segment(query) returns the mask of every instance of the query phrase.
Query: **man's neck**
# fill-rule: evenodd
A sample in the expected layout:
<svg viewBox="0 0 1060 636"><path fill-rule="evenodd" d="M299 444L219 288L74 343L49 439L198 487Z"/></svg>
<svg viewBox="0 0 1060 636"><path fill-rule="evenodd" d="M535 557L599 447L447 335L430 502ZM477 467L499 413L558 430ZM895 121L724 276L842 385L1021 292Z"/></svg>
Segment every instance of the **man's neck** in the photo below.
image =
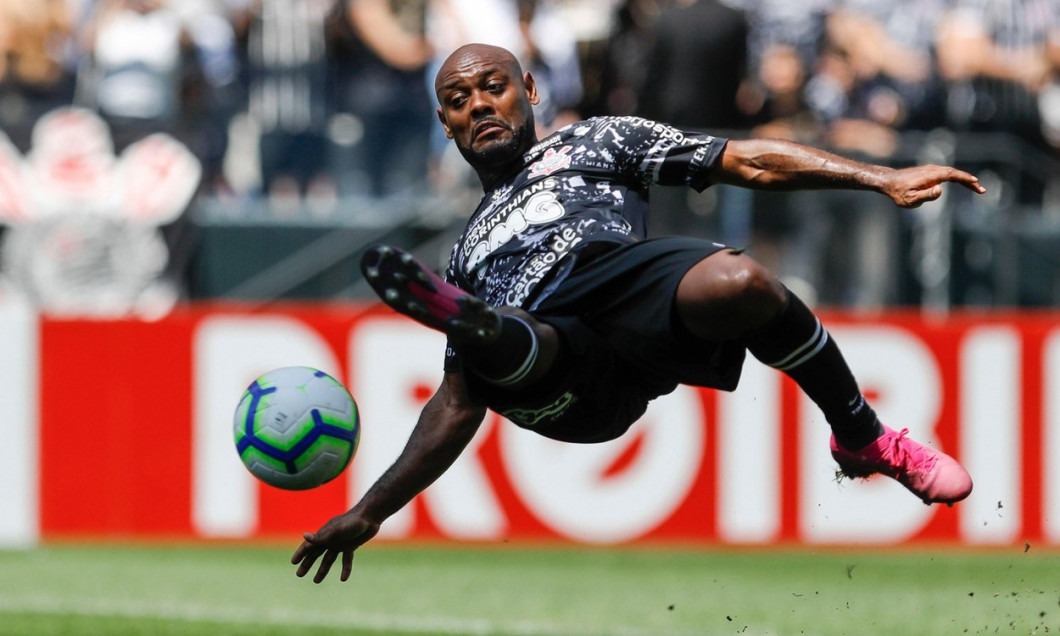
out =
<svg viewBox="0 0 1060 636"><path fill-rule="evenodd" d="M523 168L526 154L537 142L536 138L511 159L502 163L485 166L473 166L481 182L484 191L488 192L500 186L514 176Z"/></svg>
<svg viewBox="0 0 1060 636"><path fill-rule="evenodd" d="M503 184L511 177L518 173L522 165L522 155L519 160L507 163L503 166L495 169L477 169L476 171L485 193L493 190Z"/></svg>

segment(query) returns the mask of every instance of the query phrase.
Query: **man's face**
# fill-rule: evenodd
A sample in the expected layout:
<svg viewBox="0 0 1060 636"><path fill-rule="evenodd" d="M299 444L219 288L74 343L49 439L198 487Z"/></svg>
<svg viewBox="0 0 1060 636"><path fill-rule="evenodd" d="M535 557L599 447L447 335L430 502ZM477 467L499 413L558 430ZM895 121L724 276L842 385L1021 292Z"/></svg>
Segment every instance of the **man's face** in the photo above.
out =
<svg viewBox="0 0 1060 636"><path fill-rule="evenodd" d="M474 167L490 168L509 161L528 149L535 141L532 107L538 100L533 80L529 74L521 75L517 63L502 51L488 50L473 50L451 57L441 69L436 82L436 90L440 105L437 112L449 138L453 139L465 159Z"/></svg>

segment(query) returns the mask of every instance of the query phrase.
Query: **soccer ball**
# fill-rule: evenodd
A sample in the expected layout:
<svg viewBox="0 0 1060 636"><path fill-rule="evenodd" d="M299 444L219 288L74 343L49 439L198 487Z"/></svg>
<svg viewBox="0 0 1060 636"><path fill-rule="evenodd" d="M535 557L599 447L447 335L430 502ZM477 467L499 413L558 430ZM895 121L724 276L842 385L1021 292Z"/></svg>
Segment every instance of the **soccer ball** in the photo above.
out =
<svg viewBox="0 0 1060 636"><path fill-rule="evenodd" d="M288 490L303 490L316 487L337 477L349 464L357 449L360 429L359 415L355 401L343 385L326 373L309 367L284 367L268 372L253 382L245 391L236 409L234 417L234 438L239 457L252 474L269 485Z"/></svg>

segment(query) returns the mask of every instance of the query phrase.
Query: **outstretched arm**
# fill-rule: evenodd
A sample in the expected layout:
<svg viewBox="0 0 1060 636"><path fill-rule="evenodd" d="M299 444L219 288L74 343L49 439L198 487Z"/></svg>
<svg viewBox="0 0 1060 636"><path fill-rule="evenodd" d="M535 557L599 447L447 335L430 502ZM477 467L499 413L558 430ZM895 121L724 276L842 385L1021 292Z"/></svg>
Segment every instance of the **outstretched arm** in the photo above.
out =
<svg viewBox="0 0 1060 636"><path fill-rule="evenodd" d="M914 208L940 197L942 193L941 184L948 182L958 183L977 193L986 192L974 175L951 167L928 165L899 169L856 161L818 149L786 141L765 139L761 140L729 140L713 170L712 179L718 182L758 189L775 190L819 189L853 189L874 190L891 198L898 206Z"/></svg>
<svg viewBox="0 0 1060 636"><path fill-rule="evenodd" d="M400 509L431 484L451 466L475 434L485 416L485 408L473 405L468 398L463 378L459 373L448 373L434 396L428 401L403 451L391 466L352 509L328 521L315 533L305 533L303 542L292 555L291 563L298 565L297 574L301 578L310 571L319 557L320 563L313 581L319 583L326 577L337 558L342 555L341 581L346 581L351 574L355 550L376 535L382 522Z"/></svg>

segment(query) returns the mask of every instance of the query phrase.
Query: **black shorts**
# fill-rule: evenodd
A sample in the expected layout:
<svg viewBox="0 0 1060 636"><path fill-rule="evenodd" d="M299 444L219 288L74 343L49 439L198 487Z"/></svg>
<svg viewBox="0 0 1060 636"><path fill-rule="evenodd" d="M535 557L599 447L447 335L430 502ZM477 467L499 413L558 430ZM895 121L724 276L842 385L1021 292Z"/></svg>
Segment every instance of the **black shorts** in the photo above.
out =
<svg viewBox="0 0 1060 636"><path fill-rule="evenodd" d="M708 342L691 336L675 317L674 300L679 282L692 266L725 246L693 238L658 238L612 248L576 262L566 278L530 311L534 317L555 327L568 346L569 357L562 360L552 376L541 381L537 390L510 392L466 374L472 399L496 410L519 425L551 438L574 442L601 442L621 436L645 411L650 400L673 391L679 383L732 391L738 383L746 350L739 342Z"/></svg>

